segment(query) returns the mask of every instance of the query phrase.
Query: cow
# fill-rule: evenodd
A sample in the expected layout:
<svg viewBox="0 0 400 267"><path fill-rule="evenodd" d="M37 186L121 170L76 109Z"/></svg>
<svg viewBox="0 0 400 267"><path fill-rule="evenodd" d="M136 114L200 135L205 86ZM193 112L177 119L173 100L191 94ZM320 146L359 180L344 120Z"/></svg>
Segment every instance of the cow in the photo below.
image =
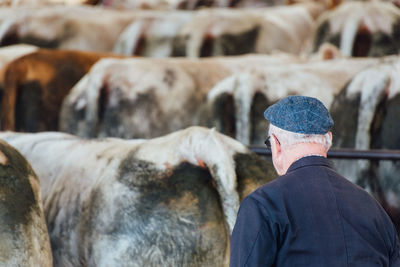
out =
<svg viewBox="0 0 400 267"><path fill-rule="evenodd" d="M145 16L140 19L135 20L125 28L114 45L113 52L116 53L128 56L135 55L157 57L166 57L171 56L174 49L174 41L182 28L188 23L193 20L194 12L170 11L166 11L162 12L153 12L151 16Z"/></svg>
<svg viewBox="0 0 400 267"><path fill-rule="evenodd" d="M128 25L139 15L138 12L126 10L114 10L97 7L87 6L61 6L57 6L0 8L0 46L4 46L21 43L31 44L43 48L81 50L103 52L111 52L114 45L120 34L124 29Z"/></svg>
<svg viewBox="0 0 400 267"><path fill-rule="evenodd" d="M42 48L83 50L87 51L108 52L114 51L128 55L180 56L184 55L190 56L232 55L252 52L257 53L269 53L277 49L294 53L309 50L309 44L308 40L312 33L313 23L313 18L325 9L319 5L310 3L290 6L248 10L233 10L215 9L195 11L150 11L118 10L87 6L60 6L0 8L0 46L22 43L32 44Z"/></svg>
<svg viewBox="0 0 400 267"><path fill-rule="evenodd" d="M38 6L51 5L59 4L57 5L74 5L91 4L95 4L99 1L95 0L3 0L0 2L0 6L11 6L15 7L16 6L34 5Z"/></svg>
<svg viewBox="0 0 400 267"><path fill-rule="evenodd" d="M141 0L101 0L99 4L109 7L127 9L151 9L170 10L183 9L188 10L192 10L201 8L220 7L218 8L237 7L239 8L244 7L263 7L268 6L281 5L285 4L285 0L210 0L206 1L200 0L179 0L175 1L167 0L155 0L151 1Z"/></svg>
<svg viewBox="0 0 400 267"><path fill-rule="evenodd" d="M249 56L196 59L104 59L95 64L88 74L75 86L64 100L61 110L59 130L85 137L153 138L193 125L216 127L221 132L237 139L245 144L262 144L265 138L266 123L262 116L264 109L282 97L295 93L312 95L321 98L328 107L331 103L335 94L359 71L378 62L376 58L355 59L313 60L309 62L296 57L289 57L285 54L280 56Z"/></svg>
<svg viewBox="0 0 400 267"><path fill-rule="evenodd" d="M118 57L112 54L67 50L53 50L41 49L34 52L18 58L8 64L3 71L3 96L1 108L1 129L6 130L25 131L29 132L44 131L53 131L58 129L58 116L63 99L67 95L69 91L79 79L87 73L92 65L98 60L103 57Z"/></svg>
<svg viewBox="0 0 400 267"><path fill-rule="evenodd" d="M199 11L185 12L164 12L146 20L134 20L123 32L116 43L113 52L125 55L135 55L159 57L177 56L198 57L239 55L249 53L260 53L267 54L278 50L296 54L307 53L310 49L310 39L313 33L314 19L315 13L324 10L318 5L298 5L282 7L251 9L204 9Z"/></svg>
<svg viewBox="0 0 400 267"><path fill-rule="evenodd" d="M376 59L371 58L357 59L338 58L330 60L315 60L303 63L293 64L282 64L254 70L250 69L241 72L235 73L216 84L207 94L207 108L201 125L216 127L220 131L235 138L246 145L258 145L263 144L266 137L266 132L262 130L268 126L263 114L266 107L289 95L306 95L318 98L329 108L336 94L360 71L377 63Z"/></svg>
<svg viewBox="0 0 400 267"><path fill-rule="evenodd" d="M178 9L191 10L214 7L215 8L258 8L274 6L280 6L288 4L292 4L314 2L321 4L327 8L333 8L342 2L341 0L206 0L208 1L200 0L154 0L150 1L146 0L102 0L97 4L109 7L124 9L140 9L144 10L148 9L165 10L174 10Z"/></svg>
<svg viewBox="0 0 400 267"><path fill-rule="evenodd" d="M361 150L376 149L400 149L400 139L399 135L400 125L398 120L400 83L398 75L400 68L400 60L396 57L390 61L382 62L359 73L349 83L335 98L331 107L331 113L335 123L333 130L333 147L348 148L353 148ZM334 165L341 170L344 175L354 182L365 188L378 199L394 221L396 228L400 233L400 198L399 181L400 167L399 162L386 160L376 161L359 160L352 162L337 160Z"/></svg>
<svg viewBox="0 0 400 267"><path fill-rule="evenodd" d="M345 56L364 57L368 56L373 57L378 57L386 55L398 54L400 50L400 36L399 32L400 26L400 10L392 3L380 1L350 1L342 4L335 9L324 13L318 18L315 33L313 39L313 48L315 52L321 44L328 42L333 44L340 48L341 53Z"/></svg>
<svg viewBox="0 0 400 267"><path fill-rule="evenodd" d="M102 59L93 66L89 73L78 82L66 97L63 102L60 114L60 123L59 130L85 137L97 137L150 138L160 136L193 125L198 125L197 119L202 113L201 105L204 101L208 92L216 83L237 71L241 71L251 65L261 69L271 64L278 65L287 62L298 62L302 59L285 54L280 54L273 56L251 56L225 57L201 59L174 58L164 59L133 58L123 59Z"/></svg>
<svg viewBox="0 0 400 267"><path fill-rule="evenodd" d="M19 266L23 267L36 266L51 267L53 262L49 238L42 205L39 181L31 166L25 158L13 147L0 139L0 241L0 266Z"/></svg>
<svg viewBox="0 0 400 267"><path fill-rule="evenodd" d="M68 134L57 132L33 133L2 133L0 137L17 148L30 161L40 180L46 218L49 230L55 266L227 266L229 258L229 238L234 224L239 203L250 192L276 175L270 162L261 159L238 142L211 129L199 127L191 127L156 139L81 139Z"/></svg>

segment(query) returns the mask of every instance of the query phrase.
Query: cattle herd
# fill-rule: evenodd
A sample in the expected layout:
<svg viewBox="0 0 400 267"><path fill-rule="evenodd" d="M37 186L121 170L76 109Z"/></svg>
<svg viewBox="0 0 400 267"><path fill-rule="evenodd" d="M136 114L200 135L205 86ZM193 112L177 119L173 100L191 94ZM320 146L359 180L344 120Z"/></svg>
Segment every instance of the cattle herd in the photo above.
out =
<svg viewBox="0 0 400 267"><path fill-rule="evenodd" d="M273 0L88 0L0 0L0 244L0 266L228 266L230 236L241 200L255 188L277 177L270 161L251 152L246 146L263 144L268 126L263 116L264 108L288 95L298 94L317 97L328 107L335 122L333 129L334 148L400 150L400 12L395 1ZM379 201L389 214L400 235L400 161L333 160L337 170L347 178L363 187Z"/></svg>

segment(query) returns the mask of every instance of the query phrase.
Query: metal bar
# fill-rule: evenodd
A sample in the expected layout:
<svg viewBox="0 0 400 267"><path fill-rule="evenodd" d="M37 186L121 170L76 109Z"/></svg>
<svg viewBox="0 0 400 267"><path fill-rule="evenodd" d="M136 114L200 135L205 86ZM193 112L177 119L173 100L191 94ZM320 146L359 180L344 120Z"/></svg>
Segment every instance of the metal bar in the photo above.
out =
<svg viewBox="0 0 400 267"><path fill-rule="evenodd" d="M345 149L330 149L328 152L328 158L343 159L352 159L356 160L356 159L379 160L400 160L400 150L385 150L377 149L367 150ZM262 156L266 156L271 157L271 151L261 146L249 146L250 150Z"/></svg>

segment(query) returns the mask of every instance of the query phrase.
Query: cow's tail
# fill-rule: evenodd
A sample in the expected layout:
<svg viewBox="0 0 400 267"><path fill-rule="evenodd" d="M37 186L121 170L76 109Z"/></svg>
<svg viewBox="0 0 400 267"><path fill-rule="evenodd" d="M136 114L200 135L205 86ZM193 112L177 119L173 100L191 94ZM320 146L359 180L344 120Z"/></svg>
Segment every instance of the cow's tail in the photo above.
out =
<svg viewBox="0 0 400 267"><path fill-rule="evenodd" d="M230 233L232 233L240 203L239 195L236 189L237 185L236 178L235 165L233 157L226 155L226 153L220 153L223 151L228 151L228 149L223 142L221 142L220 138L215 130L211 130L209 136L210 140L213 145L213 150L218 151L220 155L218 160L216 166L208 165L212 176L216 184L217 190L221 198L225 217L228 225Z"/></svg>
<svg viewBox="0 0 400 267"><path fill-rule="evenodd" d="M208 94L208 100L213 105L217 105L217 99L225 94L232 95L234 100L234 105L233 109L228 111L234 113L235 120L234 137L243 144L250 144L251 126L251 111L252 101L256 91L254 75L251 71L245 73L231 76L218 83ZM227 127L218 127L222 129L217 129L228 135L233 133L229 132L225 132ZM222 122L217 122L217 126L221 126Z"/></svg>
<svg viewBox="0 0 400 267"><path fill-rule="evenodd" d="M107 100L102 101L102 97L108 94L108 90L109 90L107 82L109 78L108 72L107 71L114 62L115 59L102 59L93 66L89 73L84 76L79 83L79 85L86 96L87 103L87 107L85 115L85 125L84 136L89 137L96 137L100 121L99 114L99 110L105 107L102 106Z"/></svg>
<svg viewBox="0 0 400 267"><path fill-rule="evenodd" d="M251 132L251 120L251 110L253 98L255 94L255 77L253 73L249 72L238 76L235 89L235 100L236 122L236 139L242 143L248 145L250 144Z"/></svg>
<svg viewBox="0 0 400 267"><path fill-rule="evenodd" d="M103 82L99 75L97 75L94 77L92 76L94 72L90 73L82 78L78 85L82 86L86 88L86 94L87 107L84 120L85 124L83 136L86 137L95 137L98 123L98 116L100 93L101 89L103 86Z"/></svg>
<svg viewBox="0 0 400 267"><path fill-rule="evenodd" d="M134 55L140 53L140 44L143 37L149 26L149 22L146 20L137 20L127 27L124 31L120 36L114 47L113 51L116 53L129 56Z"/></svg>
<svg viewBox="0 0 400 267"><path fill-rule="evenodd" d="M366 149L370 149L371 139L371 130L373 126L373 121L378 107L386 97L388 89L390 85L390 79L387 74L387 71L382 70L380 66L379 68L373 68L367 69L355 76L347 88L347 98L352 98L358 94L360 94L360 102L358 110L357 126L355 140L355 148L364 150ZM360 175L371 168L371 161L359 160L349 168L351 169L356 168L352 178L353 179L358 179Z"/></svg>
<svg viewBox="0 0 400 267"><path fill-rule="evenodd" d="M237 180L234 160L233 155L237 152L246 153L246 147L233 139L223 136L213 129L200 131L201 133L199 137L197 127L192 127L187 130L195 129L194 134L188 140L194 155L190 156L186 155L186 159L194 158L203 162L208 168L212 176L221 199L225 219L229 229L229 233L232 232L236 218L238 209L240 204L239 195L237 191ZM187 154L187 146L183 145L181 150L181 154Z"/></svg>
<svg viewBox="0 0 400 267"><path fill-rule="evenodd" d="M187 57L192 58L197 58L201 56L201 49L207 37L207 32L211 22L203 20L204 14L200 11L193 20L187 25L186 25L189 38L186 44L186 53ZM209 38L214 38L210 34Z"/></svg>
<svg viewBox="0 0 400 267"><path fill-rule="evenodd" d="M391 83L391 79L388 75L390 72L390 66L380 66L376 68L367 69L356 76L348 87L348 94L355 92L361 92L361 96L358 115L358 120L356 136L356 149L369 149L371 141L370 138L370 133L375 114L379 104L386 99L389 93Z"/></svg>
<svg viewBox="0 0 400 267"><path fill-rule="evenodd" d="M348 57L352 56L353 47L354 43L359 27L360 24L362 20L362 16L355 15L349 17L344 26L343 31L341 36L340 47L340 51L342 55Z"/></svg>

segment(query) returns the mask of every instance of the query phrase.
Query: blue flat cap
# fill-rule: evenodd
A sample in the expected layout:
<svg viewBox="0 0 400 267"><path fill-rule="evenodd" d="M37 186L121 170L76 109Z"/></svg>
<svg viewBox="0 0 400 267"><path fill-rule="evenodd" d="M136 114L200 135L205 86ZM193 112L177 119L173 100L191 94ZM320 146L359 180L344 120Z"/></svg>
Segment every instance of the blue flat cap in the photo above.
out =
<svg viewBox="0 0 400 267"><path fill-rule="evenodd" d="M306 134L326 134L333 125L333 121L328 111L321 101L313 97L301 96L288 96L267 108L264 113L264 117L272 124L282 129L292 132Z"/></svg>

